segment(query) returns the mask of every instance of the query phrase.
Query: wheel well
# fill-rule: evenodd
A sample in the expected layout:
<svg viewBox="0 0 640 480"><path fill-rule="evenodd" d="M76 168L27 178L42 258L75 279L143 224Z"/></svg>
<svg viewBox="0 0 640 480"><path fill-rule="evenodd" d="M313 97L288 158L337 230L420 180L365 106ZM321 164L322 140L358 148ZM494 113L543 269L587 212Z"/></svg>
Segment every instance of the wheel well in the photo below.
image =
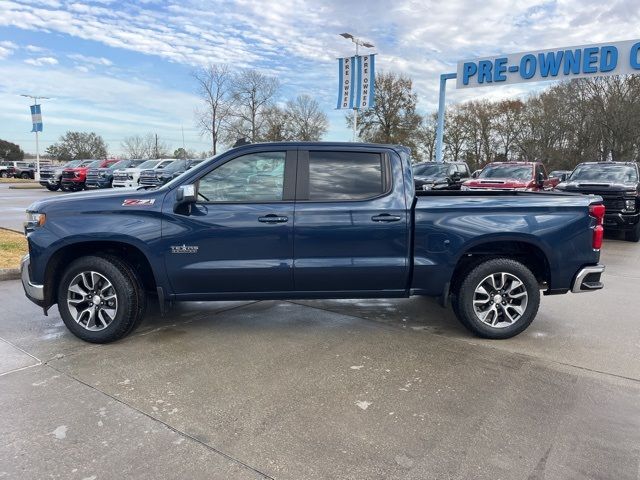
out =
<svg viewBox="0 0 640 480"><path fill-rule="evenodd" d="M156 293L156 281L150 263L142 251L133 245L121 242L105 241L89 241L67 245L54 253L46 266L44 283L45 287L45 304L49 306L57 302L55 298L58 285L67 265L77 258L88 255L110 254L117 257L130 265L139 276L145 290L151 293Z"/></svg>
<svg viewBox="0 0 640 480"><path fill-rule="evenodd" d="M519 261L530 269L538 281L543 287L549 284L551 279L550 268L548 260L543 251L538 247L530 243L521 241L498 241L485 243L475 246L464 253L460 258L453 272L450 291L455 294L465 275L478 264L486 260L494 258L510 258Z"/></svg>

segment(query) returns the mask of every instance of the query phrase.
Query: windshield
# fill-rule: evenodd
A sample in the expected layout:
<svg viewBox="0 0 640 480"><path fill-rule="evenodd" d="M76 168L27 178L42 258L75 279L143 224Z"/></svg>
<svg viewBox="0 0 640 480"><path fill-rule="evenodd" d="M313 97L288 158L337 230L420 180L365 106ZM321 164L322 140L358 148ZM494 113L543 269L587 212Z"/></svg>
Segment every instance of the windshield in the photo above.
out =
<svg viewBox="0 0 640 480"><path fill-rule="evenodd" d="M144 169L151 169L155 167L160 161L158 160L147 160L139 165L137 168Z"/></svg>
<svg viewBox="0 0 640 480"><path fill-rule="evenodd" d="M96 160L92 161L86 165L80 165L82 166L86 166L90 168L95 168L100 167L103 162L101 161L103 160Z"/></svg>
<svg viewBox="0 0 640 480"><path fill-rule="evenodd" d="M186 161L184 160L178 160L168 165L164 168L164 172L174 172L186 168Z"/></svg>
<svg viewBox="0 0 640 480"><path fill-rule="evenodd" d="M82 160L80 164L77 165L77 167L83 167L90 166L97 161L93 160Z"/></svg>
<svg viewBox="0 0 640 480"><path fill-rule="evenodd" d="M425 164L423 165L416 165L413 170L415 175L427 177L441 177L446 176L449 169L449 164Z"/></svg>
<svg viewBox="0 0 640 480"><path fill-rule="evenodd" d="M73 160L63 165L63 168L72 168L77 166L81 164L81 160Z"/></svg>
<svg viewBox="0 0 640 480"><path fill-rule="evenodd" d="M130 161L126 160L122 160L120 161L115 163L106 168L113 170L120 168L127 168L129 165Z"/></svg>
<svg viewBox="0 0 640 480"><path fill-rule="evenodd" d="M585 164L578 165L569 178L572 181L592 181L598 183L629 183L638 181L638 177L636 167L632 165L616 164Z"/></svg>
<svg viewBox="0 0 640 480"><path fill-rule="evenodd" d="M532 179L532 165L489 165L483 169L477 178L498 179L513 179L527 181Z"/></svg>
<svg viewBox="0 0 640 480"><path fill-rule="evenodd" d="M160 188L172 188L176 185L182 183L182 177L188 172L189 176L194 172L203 170L204 169L213 162L219 158L223 154L220 154L215 157L208 159L198 161L198 165L190 169L173 179Z"/></svg>

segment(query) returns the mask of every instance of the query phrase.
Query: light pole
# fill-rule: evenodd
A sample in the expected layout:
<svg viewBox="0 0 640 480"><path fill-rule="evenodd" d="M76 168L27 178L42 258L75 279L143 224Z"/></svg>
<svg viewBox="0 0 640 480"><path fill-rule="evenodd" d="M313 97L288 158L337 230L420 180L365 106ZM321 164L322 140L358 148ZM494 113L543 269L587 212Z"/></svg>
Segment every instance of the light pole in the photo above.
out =
<svg viewBox="0 0 640 480"><path fill-rule="evenodd" d="M38 130L39 129L35 128L36 148L36 165L35 180L38 181L40 180L40 166L39 147L39 143ZM38 99L50 99L50 97L39 96L35 96L26 94L21 94L21 96L33 99L34 101L34 106L37 105Z"/></svg>
<svg viewBox="0 0 640 480"><path fill-rule="evenodd" d="M349 33L342 33L339 35L346 39L350 39L355 45L356 51L355 58L356 56L356 64L358 64L357 59L359 56L359 46L367 48L372 48L375 46L368 42L362 40ZM353 126L353 140L355 143L357 136L358 108L357 103L354 109Z"/></svg>

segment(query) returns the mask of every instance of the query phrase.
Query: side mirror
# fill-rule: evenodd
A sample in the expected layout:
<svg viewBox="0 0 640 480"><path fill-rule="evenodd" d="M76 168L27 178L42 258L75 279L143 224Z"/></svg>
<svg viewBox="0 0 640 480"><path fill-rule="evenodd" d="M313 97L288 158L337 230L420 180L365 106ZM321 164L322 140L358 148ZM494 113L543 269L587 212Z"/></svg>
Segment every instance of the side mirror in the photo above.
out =
<svg viewBox="0 0 640 480"><path fill-rule="evenodd" d="M538 172L536 176L536 181L539 187L544 185L544 175L542 172Z"/></svg>
<svg viewBox="0 0 640 480"><path fill-rule="evenodd" d="M188 185L182 185L178 187L176 194L176 201L174 207L174 213L188 213L190 209L191 204L195 203L197 199L197 194L196 187L193 183Z"/></svg>
<svg viewBox="0 0 640 480"><path fill-rule="evenodd" d="M567 180L568 176L566 173L564 173L560 175L559 180L561 182L565 182Z"/></svg>
<svg viewBox="0 0 640 480"><path fill-rule="evenodd" d="M450 177L452 182L456 183L461 181L461 176L459 172L454 172Z"/></svg>

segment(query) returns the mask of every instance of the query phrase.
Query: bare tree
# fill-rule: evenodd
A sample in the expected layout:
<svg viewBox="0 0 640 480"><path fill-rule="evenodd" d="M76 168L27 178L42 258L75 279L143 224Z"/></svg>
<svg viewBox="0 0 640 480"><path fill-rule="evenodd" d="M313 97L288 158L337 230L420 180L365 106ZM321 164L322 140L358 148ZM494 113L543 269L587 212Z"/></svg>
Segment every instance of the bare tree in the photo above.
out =
<svg viewBox="0 0 640 480"><path fill-rule="evenodd" d="M232 91L233 83L233 77L227 65L211 65L195 70L192 74L197 84L197 91L204 103L203 107L196 109L196 122L202 135L210 135L213 155L217 154L217 148L227 121L232 113L233 97Z"/></svg>
<svg viewBox="0 0 640 480"><path fill-rule="evenodd" d="M134 159L149 158L149 147L145 138L139 135L133 135L125 138L121 143L121 148L124 153L125 158Z"/></svg>
<svg viewBox="0 0 640 480"><path fill-rule="evenodd" d="M139 159L150 158L164 158L168 157L171 151L170 147L163 141L159 138L157 134L151 133L147 133L144 137L140 135L135 135L127 137L121 142L121 147L126 158L135 158Z"/></svg>
<svg viewBox="0 0 640 480"><path fill-rule="evenodd" d="M243 70L234 77L232 90L234 105L232 118L226 128L227 140L234 141L238 138L245 137L254 142L261 140L266 119L263 114L268 107L272 105L280 88L280 84L277 78L267 76L255 70Z"/></svg>
<svg viewBox="0 0 640 480"><path fill-rule="evenodd" d="M287 102L285 113L286 115L286 129L288 133L287 137L293 140L304 141L319 141L327 131L328 125L328 119L326 114L321 110L317 101L308 95L300 95L295 100L291 100Z"/></svg>

